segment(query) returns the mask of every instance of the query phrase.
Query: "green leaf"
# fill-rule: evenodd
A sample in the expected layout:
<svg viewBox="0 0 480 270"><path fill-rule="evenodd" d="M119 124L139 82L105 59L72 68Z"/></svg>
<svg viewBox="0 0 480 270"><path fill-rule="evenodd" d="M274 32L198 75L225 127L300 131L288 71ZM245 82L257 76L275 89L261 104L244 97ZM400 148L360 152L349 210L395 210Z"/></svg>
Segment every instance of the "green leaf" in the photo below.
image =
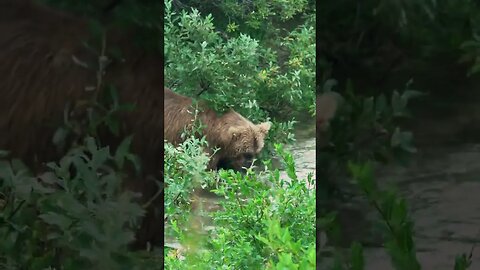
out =
<svg viewBox="0 0 480 270"><path fill-rule="evenodd" d="M364 268L365 263L364 260L362 245L356 242L352 244L350 249L351 257L351 266L350 270L363 270Z"/></svg>
<svg viewBox="0 0 480 270"><path fill-rule="evenodd" d="M455 259L455 261L454 270L464 270L468 269L471 264L472 263L470 259L467 258L466 254L461 254L463 255L457 255Z"/></svg>
<svg viewBox="0 0 480 270"><path fill-rule="evenodd" d="M54 225L58 226L61 230L67 230L70 225L71 225L73 221L69 218L66 216L53 212L48 212L44 214L40 214L39 216L42 220L48 224Z"/></svg>
<svg viewBox="0 0 480 270"><path fill-rule="evenodd" d="M134 136L128 136L121 142L116 151L114 157L116 164L120 167L118 168L123 168L125 158L129 152L130 147L133 137Z"/></svg>
<svg viewBox="0 0 480 270"><path fill-rule="evenodd" d="M116 136L118 136L120 131L120 122L118 118L111 114L107 117L105 118L105 122L111 132Z"/></svg>
<svg viewBox="0 0 480 270"><path fill-rule="evenodd" d="M142 169L140 160L136 155L132 154L126 154L125 156L127 160L128 160L134 165L136 173L140 173Z"/></svg>
<svg viewBox="0 0 480 270"><path fill-rule="evenodd" d="M91 163L93 167L94 171L95 170L99 168L105 164L110 158L110 153L108 145L107 147L102 148L97 151L92 153L92 158Z"/></svg>

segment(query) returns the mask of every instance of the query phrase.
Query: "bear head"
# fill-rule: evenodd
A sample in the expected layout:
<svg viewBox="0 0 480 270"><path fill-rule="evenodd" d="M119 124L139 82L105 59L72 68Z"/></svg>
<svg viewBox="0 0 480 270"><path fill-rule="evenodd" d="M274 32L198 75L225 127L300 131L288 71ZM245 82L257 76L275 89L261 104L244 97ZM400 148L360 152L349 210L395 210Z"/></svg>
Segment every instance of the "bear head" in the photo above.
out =
<svg viewBox="0 0 480 270"><path fill-rule="evenodd" d="M341 100L341 96L333 92L329 92L319 95L317 93L316 100L316 117L317 133L322 132L325 132L328 128L328 123L335 115L338 105ZM319 134L317 134L318 138Z"/></svg>
<svg viewBox="0 0 480 270"><path fill-rule="evenodd" d="M271 122L266 122L258 124L254 124L234 111L230 111L222 117L223 128L219 137L219 145L220 149L218 153L218 161L217 168L230 169L239 171L243 171L247 168L251 167L255 158L264 146L264 141L271 126Z"/></svg>

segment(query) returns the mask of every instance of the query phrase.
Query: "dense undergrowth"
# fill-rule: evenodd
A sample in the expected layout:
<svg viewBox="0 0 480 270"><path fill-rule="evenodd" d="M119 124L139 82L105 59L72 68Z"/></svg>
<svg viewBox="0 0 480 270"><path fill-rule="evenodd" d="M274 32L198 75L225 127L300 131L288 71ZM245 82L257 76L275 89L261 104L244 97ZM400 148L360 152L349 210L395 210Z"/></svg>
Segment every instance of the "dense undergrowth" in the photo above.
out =
<svg viewBox="0 0 480 270"><path fill-rule="evenodd" d="M407 164L412 154L416 153L411 132L403 130L402 126L412 116L408 109L408 100L422 98L424 110L429 110L428 101L443 91L423 81L419 84L415 77L407 83L404 91L399 91L399 80L412 75L442 69L448 74L455 70L465 76L478 72L478 42L480 7L475 1L382 1L372 0L352 3L352 1L322 1L318 3L318 23L320 27L317 38L320 45L318 60L320 74L317 74L320 93L333 90L344 96L343 107L332 121L330 130L326 135L329 143L319 151L317 157L318 185L317 208L318 222L317 241L323 243L327 237L329 245L322 245L318 251L317 267L324 269L365 269L366 262L362 252L362 244L353 242L349 250L342 248L340 244L343 233L337 219L338 210L333 202L346 203L354 196L360 197L378 214L374 224L380 223L380 234L394 269L422 269L416 257L414 221L409 217L407 203L393 190L380 188L382 179L373 179L375 168L387 163ZM472 263L473 247L470 253L457 256L454 269L467 269ZM449 78L438 78L438 85ZM448 93L456 95L456 89L451 89ZM470 70L465 69L465 63L471 66ZM414 91L420 85L426 88Z"/></svg>
<svg viewBox="0 0 480 270"><path fill-rule="evenodd" d="M166 143L165 181L167 186L165 199L166 219L166 239L177 239L181 246L165 250L167 269L315 269L315 194L313 189L306 188L308 183L313 184L313 179L311 175L306 179L297 179L295 172L295 165L291 155L283 150L279 144L275 147L285 162L289 178L281 177L278 169L267 169L259 173L251 169L244 175L232 171L204 172L208 159L202 148L206 141L191 137L178 147ZM203 187L208 188L219 197L220 209L216 211L208 211L205 204L194 191Z"/></svg>

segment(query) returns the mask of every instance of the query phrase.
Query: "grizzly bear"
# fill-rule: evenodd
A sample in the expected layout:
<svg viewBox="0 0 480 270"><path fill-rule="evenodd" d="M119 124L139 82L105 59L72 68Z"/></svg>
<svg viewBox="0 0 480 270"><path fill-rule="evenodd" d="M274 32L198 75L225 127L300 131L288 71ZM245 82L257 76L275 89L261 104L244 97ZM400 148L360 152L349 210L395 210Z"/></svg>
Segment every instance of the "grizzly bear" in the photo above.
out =
<svg viewBox="0 0 480 270"><path fill-rule="evenodd" d="M0 0L0 149L10 151L11 157L21 159L38 174L43 169L39 165L48 161L57 160L66 153L57 152L52 138L57 128L63 124L63 115L67 104L74 105L86 100L91 100L93 95L102 89L97 89L98 82L96 65L99 59L98 46L93 46L96 50L83 45L91 36L87 20L23 0ZM127 188L141 193L143 202L150 200L159 189L155 179L162 179L163 163L163 118L161 108L163 104L163 96L161 92L163 85L163 56L160 51L142 49L131 42L135 29L118 28L107 26L106 44L108 57L108 48L113 47L122 53L120 61L112 57L103 77L103 85L111 84L117 89L119 102L123 104L128 103L134 105L134 110L121 115L120 136L105 134L100 138L102 142L115 148L121 138L133 134L131 150L141 158L142 174L133 176L126 183ZM157 244L163 242L163 203L160 195L152 203L137 234L136 247L144 247L147 242Z"/></svg>
<svg viewBox="0 0 480 270"><path fill-rule="evenodd" d="M255 125L251 122L236 112L231 110L220 116L214 111L203 104L199 102L199 106L200 111L198 115L199 120L206 126L203 132L209 144L208 154L213 154L213 148L219 148L219 151L214 154L210 161L208 168L212 169L225 168L240 171L251 166L256 155L261 151L264 146L264 140L271 126L271 122L266 122ZM181 135L185 128L193 123L194 117L192 103L192 99L178 94L167 88L164 88L164 139L174 144L179 144L182 140Z"/></svg>

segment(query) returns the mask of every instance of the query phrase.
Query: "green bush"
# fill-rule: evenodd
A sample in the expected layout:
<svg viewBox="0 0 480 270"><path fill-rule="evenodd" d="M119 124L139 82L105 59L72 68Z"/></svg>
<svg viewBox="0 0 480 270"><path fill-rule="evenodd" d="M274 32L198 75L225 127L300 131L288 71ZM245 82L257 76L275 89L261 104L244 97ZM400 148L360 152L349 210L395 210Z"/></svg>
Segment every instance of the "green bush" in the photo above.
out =
<svg viewBox="0 0 480 270"><path fill-rule="evenodd" d="M315 269L315 195L314 190L307 188L307 184L314 184L310 175L307 179L297 179L295 172L295 167L291 154L284 152L280 144L275 147L287 166L288 178L283 180L278 170L267 169L259 174L250 170L244 175L230 171L220 171L218 175L204 170L208 160L202 150L205 142L191 137L180 146L176 148L166 143L166 151L165 176L167 187L165 202L168 225L166 232L167 237L178 239L183 246L180 252L174 249L166 251L165 264L168 269ZM222 209L211 213L198 211L199 205L194 196L186 197L201 185L212 187L212 192L220 196ZM213 222L213 229L207 230L201 221L200 216L209 216Z"/></svg>
<svg viewBox="0 0 480 270"><path fill-rule="evenodd" d="M291 131L293 126L292 117L283 117L293 112L298 113L314 112L315 84L315 34L313 20L306 20L295 29L281 36L277 36L266 45L266 40L252 38L250 32L243 32L231 27L227 29L218 26L216 18L211 14L204 16L196 9L183 9L175 8L171 1L165 1L164 47L165 51L165 70L166 86L172 87L178 92L194 98L200 97L208 102L214 110L221 112L231 107L254 122L263 121L267 118L278 118L270 131L270 139L266 145L266 149L272 149L272 142L287 142L292 141ZM229 4L225 3L222 7L228 9ZM295 3L288 3L293 7ZM280 53L284 59L280 60Z"/></svg>

